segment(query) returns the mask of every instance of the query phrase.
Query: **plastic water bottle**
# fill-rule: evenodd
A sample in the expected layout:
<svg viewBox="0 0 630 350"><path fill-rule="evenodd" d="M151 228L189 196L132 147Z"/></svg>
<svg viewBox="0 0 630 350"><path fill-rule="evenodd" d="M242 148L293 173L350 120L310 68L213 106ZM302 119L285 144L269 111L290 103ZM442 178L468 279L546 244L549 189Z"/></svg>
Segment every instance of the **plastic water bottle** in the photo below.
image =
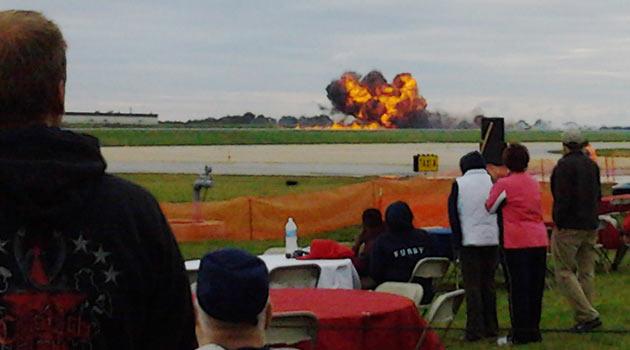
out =
<svg viewBox="0 0 630 350"><path fill-rule="evenodd" d="M291 257L298 248L297 241L297 226L294 221L293 218L289 217L287 222L285 226L285 252L287 257Z"/></svg>

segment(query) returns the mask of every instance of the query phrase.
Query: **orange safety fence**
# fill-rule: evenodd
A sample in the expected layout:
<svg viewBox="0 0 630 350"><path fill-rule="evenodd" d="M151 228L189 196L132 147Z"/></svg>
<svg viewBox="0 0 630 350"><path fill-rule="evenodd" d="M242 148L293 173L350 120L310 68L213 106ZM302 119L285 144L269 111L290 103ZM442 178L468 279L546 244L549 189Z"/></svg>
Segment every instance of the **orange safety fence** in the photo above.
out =
<svg viewBox="0 0 630 350"><path fill-rule="evenodd" d="M382 178L368 182L345 186L326 191L312 192L271 197L242 197L226 201L197 203L161 203L162 208L172 225L173 230L178 241L194 241L212 239L245 240L280 239L284 234L284 226L288 217L293 217L299 228L299 234L307 236L359 224L363 210L374 206L384 212L388 205L399 200L407 202L414 213L414 223L416 227L439 226L448 226L447 200L453 179L429 179L421 177L405 179L388 179ZM551 206L552 202L548 184L542 184L542 201L546 221L550 221ZM195 217L203 218L203 222L196 223Z"/></svg>

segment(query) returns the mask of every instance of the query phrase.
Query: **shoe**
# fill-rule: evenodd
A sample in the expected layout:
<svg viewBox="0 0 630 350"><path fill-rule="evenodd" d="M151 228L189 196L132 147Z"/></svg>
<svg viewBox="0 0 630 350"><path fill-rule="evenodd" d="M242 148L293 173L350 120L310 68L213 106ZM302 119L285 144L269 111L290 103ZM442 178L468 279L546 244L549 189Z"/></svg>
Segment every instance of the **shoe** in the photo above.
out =
<svg viewBox="0 0 630 350"><path fill-rule="evenodd" d="M576 333L584 333L589 332L601 326L602 326L602 322L599 317L595 319L590 321L587 321L578 323L571 328L570 331Z"/></svg>
<svg viewBox="0 0 630 350"><path fill-rule="evenodd" d="M502 336L504 337L499 337L497 340L497 346L509 346L513 345L512 339L511 338L507 336Z"/></svg>

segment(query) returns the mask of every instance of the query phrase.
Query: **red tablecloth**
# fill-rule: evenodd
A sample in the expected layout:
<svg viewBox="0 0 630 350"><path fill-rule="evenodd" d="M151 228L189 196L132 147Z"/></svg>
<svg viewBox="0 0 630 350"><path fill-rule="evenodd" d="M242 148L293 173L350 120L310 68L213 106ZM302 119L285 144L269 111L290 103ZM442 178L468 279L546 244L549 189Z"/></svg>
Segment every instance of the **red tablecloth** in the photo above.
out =
<svg viewBox="0 0 630 350"><path fill-rule="evenodd" d="M380 350L387 349L414 349L426 322L421 318L413 302L406 298L390 294L359 290L307 289L272 289L270 293L272 307L274 312L298 311L311 311L317 316L319 323L319 329L317 343L317 350L327 350L338 349L349 350L376 349ZM425 339L422 349L432 350L444 348L436 334L431 330Z"/></svg>

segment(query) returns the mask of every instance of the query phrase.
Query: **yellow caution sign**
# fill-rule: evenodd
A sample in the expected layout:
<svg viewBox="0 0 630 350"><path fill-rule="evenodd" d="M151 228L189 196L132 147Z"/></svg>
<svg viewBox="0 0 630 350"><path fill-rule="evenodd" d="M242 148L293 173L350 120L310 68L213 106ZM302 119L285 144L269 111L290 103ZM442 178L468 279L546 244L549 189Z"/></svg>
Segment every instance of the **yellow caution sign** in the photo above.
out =
<svg viewBox="0 0 630 350"><path fill-rule="evenodd" d="M415 172L437 172L439 169L439 159L438 155L434 154L419 154L414 156L414 162L413 167Z"/></svg>

